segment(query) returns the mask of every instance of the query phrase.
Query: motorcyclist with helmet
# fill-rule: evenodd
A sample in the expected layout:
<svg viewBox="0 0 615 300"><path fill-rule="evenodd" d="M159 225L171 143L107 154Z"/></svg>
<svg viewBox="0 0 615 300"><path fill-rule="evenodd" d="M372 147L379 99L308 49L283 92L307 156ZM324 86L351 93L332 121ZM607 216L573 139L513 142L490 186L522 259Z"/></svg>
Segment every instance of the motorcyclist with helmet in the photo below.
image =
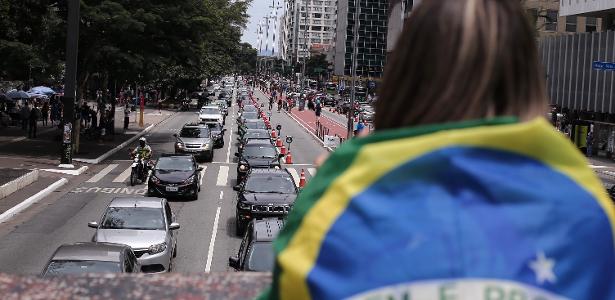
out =
<svg viewBox="0 0 615 300"><path fill-rule="evenodd" d="M145 137L141 137L139 140L139 146L134 149L131 153L131 155L134 159L137 155L141 158L142 163L140 176L143 181L146 176L146 170L152 156L152 150L150 146L148 145Z"/></svg>

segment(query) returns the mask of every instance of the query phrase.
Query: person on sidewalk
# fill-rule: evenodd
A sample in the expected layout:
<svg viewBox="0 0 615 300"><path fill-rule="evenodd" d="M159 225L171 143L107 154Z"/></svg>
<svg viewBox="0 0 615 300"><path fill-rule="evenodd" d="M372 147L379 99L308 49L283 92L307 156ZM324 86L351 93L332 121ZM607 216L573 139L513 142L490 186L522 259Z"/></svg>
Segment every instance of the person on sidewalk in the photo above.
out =
<svg viewBox="0 0 615 300"><path fill-rule="evenodd" d="M35 103L30 112L29 119L29 123L28 138L36 138L37 132L37 123L40 118L40 111L38 108L38 104Z"/></svg>
<svg viewBox="0 0 615 300"><path fill-rule="evenodd" d="M22 130L27 131L28 131L28 125L30 117L30 110L29 106L27 102L25 102L23 107L20 110L20 116L22 128Z"/></svg>
<svg viewBox="0 0 615 300"><path fill-rule="evenodd" d="M129 124L129 120L131 112L131 110L128 104L126 104L124 110L124 124L123 129L126 130L128 129Z"/></svg>
<svg viewBox="0 0 615 300"><path fill-rule="evenodd" d="M48 124L47 119L48 121L49 115L49 110L50 110L48 102L45 102L42 107L41 112L43 126L47 126Z"/></svg>
<svg viewBox="0 0 615 300"><path fill-rule="evenodd" d="M91 124L90 128L95 129L99 128L98 127L98 110L91 109L90 112Z"/></svg>
<svg viewBox="0 0 615 300"><path fill-rule="evenodd" d="M590 129L589 133L587 134L586 141L586 153L587 157L592 157L593 135L593 130Z"/></svg>
<svg viewBox="0 0 615 300"><path fill-rule="evenodd" d="M316 122L319 123L320 118L322 110L322 107L320 102L318 100L314 109L316 117Z"/></svg>

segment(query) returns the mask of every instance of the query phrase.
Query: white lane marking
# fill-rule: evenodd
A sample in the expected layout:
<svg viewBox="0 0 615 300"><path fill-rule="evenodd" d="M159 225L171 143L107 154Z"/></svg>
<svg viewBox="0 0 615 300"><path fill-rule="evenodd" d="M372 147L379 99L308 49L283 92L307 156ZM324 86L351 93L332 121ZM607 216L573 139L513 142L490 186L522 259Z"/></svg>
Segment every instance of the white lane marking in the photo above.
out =
<svg viewBox="0 0 615 300"><path fill-rule="evenodd" d="M227 166L220 166L217 179L217 186L225 186L227 183L228 179L229 167Z"/></svg>
<svg viewBox="0 0 615 300"><path fill-rule="evenodd" d="M597 169L608 168L607 166L603 166L589 165L589 167L593 169Z"/></svg>
<svg viewBox="0 0 615 300"><path fill-rule="evenodd" d="M232 131L233 126L233 122L231 119L231 127L230 125L231 130L229 130L230 134L229 135L229 141L227 147L227 152L226 163L230 163L230 161L231 145L234 143L233 138L233 129ZM233 120L234 116L234 107L233 109L233 116L231 117Z"/></svg>
<svg viewBox="0 0 615 300"><path fill-rule="evenodd" d="M224 191L220 191L220 195L219 199L222 200L223 199Z"/></svg>
<svg viewBox="0 0 615 300"><path fill-rule="evenodd" d="M307 170L311 177L315 176L317 171L316 168L308 168Z"/></svg>
<svg viewBox="0 0 615 300"><path fill-rule="evenodd" d="M207 166L205 165L200 164L201 167L203 168L201 172L200 171L199 186L202 186L203 178L205 173L207 169Z"/></svg>
<svg viewBox="0 0 615 300"><path fill-rule="evenodd" d="M111 164L109 165L103 169L98 173L88 180L85 182L92 183L97 182L109 173L119 165L117 164Z"/></svg>
<svg viewBox="0 0 615 300"><path fill-rule="evenodd" d="M128 178L130 175L132 170L132 166L130 164L130 166L114 179L113 180L112 182L125 182Z"/></svg>
<svg viewBox="0 0 615 300"><path fill-rule="evenodd" d="M292 168L287 168L287 169L293 178L294 182L295 182L296 186L299 186L299 181L300 177L296 169Z"/></svg>
<svg viewBox="0 0 615 300"><path fill-rule="evenodd" d="M215 241L217 233L219 218L221 208L219 205L217 208L216 216L215 216L213 228L209 246L208 253L205 270L205 273L209 273L211 269L211 267L214 251Z"/></svg>

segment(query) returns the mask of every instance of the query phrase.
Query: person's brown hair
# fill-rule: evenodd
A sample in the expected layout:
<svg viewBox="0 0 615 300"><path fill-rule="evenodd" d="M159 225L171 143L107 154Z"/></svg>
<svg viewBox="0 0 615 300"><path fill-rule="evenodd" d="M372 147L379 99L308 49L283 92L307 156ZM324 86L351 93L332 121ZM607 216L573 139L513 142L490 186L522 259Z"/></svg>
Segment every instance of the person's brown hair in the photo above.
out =
<svg viewBox="0 0 615 300"><path fill-rule="evenodd" d="M417 5L407 21L396 48L386 67L383 84L380 88L380 98L376 105L375 127L379 130L400 127L503 116L517 116L521 121L544 115L547 105L543 74L538 61L534 31L524 14L520 1L512 0L424 0Z"/></svg>

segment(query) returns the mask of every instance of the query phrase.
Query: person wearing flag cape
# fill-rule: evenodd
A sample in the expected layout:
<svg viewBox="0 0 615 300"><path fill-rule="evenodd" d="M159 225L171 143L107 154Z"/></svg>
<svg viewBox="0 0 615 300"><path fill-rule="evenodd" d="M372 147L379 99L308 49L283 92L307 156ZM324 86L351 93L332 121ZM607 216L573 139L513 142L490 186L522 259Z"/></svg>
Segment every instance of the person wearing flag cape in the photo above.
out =
<svg viewBox="0 0 615 300"><path fill-rule="evenodd" d="M520 1L484 0L424 0L415 6L387 66L376 111L374 133L348 141L331 154L297 199L284 228L274 243L275 261L272 284L259 298L267 299L615 299L615 209L603 186L578 149L543 118L548 107L543 70L539 67L534 30L528 23Z"/></svg>

